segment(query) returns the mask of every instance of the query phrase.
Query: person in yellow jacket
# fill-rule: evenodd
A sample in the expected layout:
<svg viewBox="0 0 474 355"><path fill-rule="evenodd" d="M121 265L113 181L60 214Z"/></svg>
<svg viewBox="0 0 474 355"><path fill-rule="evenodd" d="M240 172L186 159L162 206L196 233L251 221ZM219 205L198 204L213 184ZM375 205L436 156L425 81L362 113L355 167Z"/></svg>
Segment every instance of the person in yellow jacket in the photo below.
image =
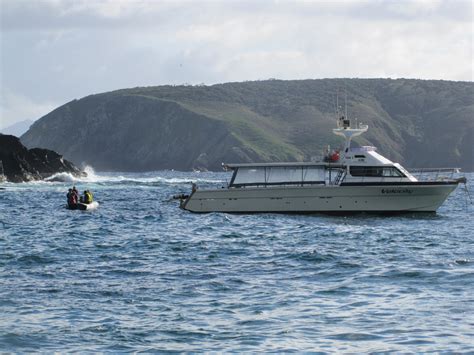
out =
<svg viewBox="0 0 474 355"><path fill-rule="evenodd" d="M93 202L93 197L92 193L88 190L85 190L84 193L84 195L82 199L82 202L88 204Z"/></svg>

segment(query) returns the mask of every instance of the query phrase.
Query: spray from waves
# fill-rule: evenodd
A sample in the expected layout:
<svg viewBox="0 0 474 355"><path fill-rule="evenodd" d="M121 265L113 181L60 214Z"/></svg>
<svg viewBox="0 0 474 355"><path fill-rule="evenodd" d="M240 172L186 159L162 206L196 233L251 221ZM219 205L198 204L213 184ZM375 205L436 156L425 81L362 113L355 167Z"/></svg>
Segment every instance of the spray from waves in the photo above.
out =
<svg viewBox="0 0 474 355"><path fill-rule="evenodd" d="M74 174L64 172L58 173L55 174L49 177L44 179L44 181L49 182L68 182L72 183L81 182L96 182L100 179L99 178L96 174L93 168L89 166L84 167L84 172L88 175L79 177L77 176L72 175Z"/></svg>
<svg viewBox="0 0 474 355"><path fill-rule="evenodd" d="M61 172L63 173L58 173L44 179L44 181L49 182L76 182L80 180L80 179L69 173L67 173Z"/></svg>
<svg viewBox="0 0 474 355"><path fill-rule="evenodd" d="M104 184L109 183L120 184L143 185L149 185L153 186L165 184L176 185L190 183L203 183L216 184L221 183L225 180L215 179L207 179L203 177L196 178L186 177L176 177L172 172L167 171L148 173L96 173L92 167L86 166L83 171L88 175L84 177L78 177L68 173L57 173L45 179L44 181L49 182L87 183L95 183ZM168 177L159 175L172 175ZM176 174L180 175L177 171Z"/></svg>

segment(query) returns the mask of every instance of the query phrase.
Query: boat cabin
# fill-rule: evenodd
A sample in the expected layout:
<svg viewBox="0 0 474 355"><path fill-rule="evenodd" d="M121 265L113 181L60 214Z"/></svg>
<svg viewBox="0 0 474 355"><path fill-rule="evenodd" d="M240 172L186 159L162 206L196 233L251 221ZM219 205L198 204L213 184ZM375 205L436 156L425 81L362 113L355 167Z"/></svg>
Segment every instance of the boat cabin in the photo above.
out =
<svg viewBox="0 0 474 355"><path fill-rule="evenodd" d="M343 183L397 182L417 181L418 180L400 165L389 160L377 153L375 147L361 147L349 149L337 163L324 162L302 163L273 163L251 164L224 164L224 170L233 170L233 174L228 187L232 188L251 187L284 186L333 185L339 185Z"/></svg>
<svg viewBox="0 0 474 355"><path fill-rule="evenodd" d="M350 121L342 116L338 122L338 127L332 131L337 135L345 137L345 146L342 152L334 151L330 154L324 157L321 162L298 163L227 164L223 164L225 169L234 171L233 175L229 184L228 188L278 186L298 186L317 185L338 186L342 184L385 182L414 182L419 181L399 164L393 162L376 152L376 148L371 146L354 147L350 145L352 138L358 136L367 131L368 126L360 124L355 128L351 128Z"/></svg>
<svg viewBox="0 0 474 355"><path fill-rule="evenodd" d="M341 162L347 167L347 175L345 178L345 182L362 182L405 181L410 181L414 182L418 180L399 164L393 162L376 152L376 148L371 146L365 146L361 147L350 147L344 155Z"/></svg>

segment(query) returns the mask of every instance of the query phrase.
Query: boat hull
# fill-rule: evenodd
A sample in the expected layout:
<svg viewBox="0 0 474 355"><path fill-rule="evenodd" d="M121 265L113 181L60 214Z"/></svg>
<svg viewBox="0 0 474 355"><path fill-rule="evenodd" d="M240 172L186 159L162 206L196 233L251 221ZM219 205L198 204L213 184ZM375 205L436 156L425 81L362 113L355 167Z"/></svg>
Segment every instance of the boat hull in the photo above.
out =
<svg viewBox="0 0 474 355"><path fill-rule="evenodd" d="M435 212L457 186L458 182L450 182L397 184L357 185L350 184L346 186L308 186L290 187L286 186L272 187L238 188L207 190L195 190L187 199L182 201L181 207L186 210L199 213L212 212L247 213L281 212L296 213L331 212Z"/></svg>
<svg viewBox="0 0 474 355"><path fill-rule="evenodd" d="M98 208L99 204L96 200L88 204L84 203L78 203L73 206L70 206L66 205L66 208L73 210L92 210Z"/></svg>

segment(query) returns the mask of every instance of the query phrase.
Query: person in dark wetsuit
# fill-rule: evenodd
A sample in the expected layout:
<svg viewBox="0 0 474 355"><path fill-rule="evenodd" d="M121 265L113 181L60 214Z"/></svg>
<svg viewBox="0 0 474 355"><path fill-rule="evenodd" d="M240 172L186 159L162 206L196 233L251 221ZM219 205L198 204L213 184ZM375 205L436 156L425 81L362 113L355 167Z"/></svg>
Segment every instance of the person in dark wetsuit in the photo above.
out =
<svg viewBox="0 0 474 355"><path fill-rule="evenodd" d="M69 203L70 197L72 193L72 189L71 188L68 190L67 197L67 201L69 205Z"/></svg>
<svg viewBox="0 0 474 355"><path fill-rule="evenodd" d="M73 186L72 191L76 196L77 201L79 198L79 191L75 188L77 187Z"/></svg>

